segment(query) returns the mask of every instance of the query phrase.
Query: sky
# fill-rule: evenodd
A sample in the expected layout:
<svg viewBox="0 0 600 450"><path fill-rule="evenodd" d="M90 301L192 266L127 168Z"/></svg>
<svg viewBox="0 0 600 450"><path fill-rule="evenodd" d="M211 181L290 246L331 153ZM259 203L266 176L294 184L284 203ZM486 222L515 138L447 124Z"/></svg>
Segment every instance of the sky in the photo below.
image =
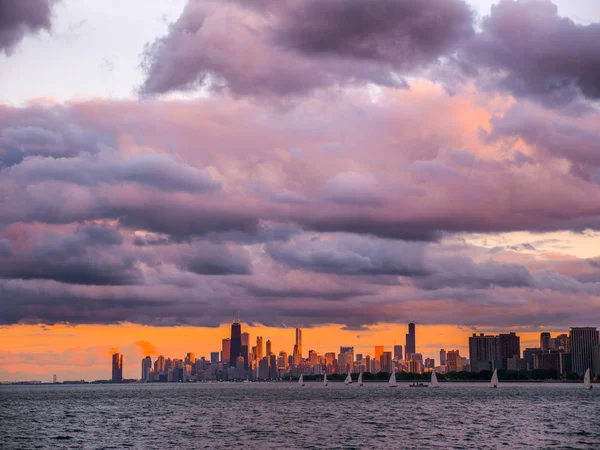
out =
<svg viewBox="0 0 600 450"><path fill-rule="evenodd" d="M407 322L417 322L417 350L437 360L439 348L458 348L466 356L469 333L518 331L523 347L536 345L540 331L566 332L570 326L600 326L600 109L600 8L596 1L502 0L496 2L455 0L173 0L164 2L69 0L0 0L0 380L29 379L108 379L111 351L124 352L125 377L139 377L140 358L146 354L182 357L188 350L207 357L218 348L237 309L247 330L273 342L273 349L291 351L295 326L304 327L305 350L332 351L345 344L370 355L374 345L404 344Z"/></svg>

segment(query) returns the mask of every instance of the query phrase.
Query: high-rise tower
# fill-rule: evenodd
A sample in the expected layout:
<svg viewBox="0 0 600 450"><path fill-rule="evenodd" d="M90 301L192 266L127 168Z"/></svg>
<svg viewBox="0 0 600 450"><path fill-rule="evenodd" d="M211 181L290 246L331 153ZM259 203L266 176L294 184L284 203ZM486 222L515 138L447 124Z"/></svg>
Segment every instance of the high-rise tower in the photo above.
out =
<svg viewBox="0 0 600 450"><path fill-rule="evenodd" d="M595 346L599 345L599 333L596 327L573 327L570 331L571 350L572 358L572 366L573 372L577 373L579 376L583 376L587 369L593 369L593 350Z"/></svg>
<svg viewBox="0 0 600 450"><path fill-rule="evenodd" d="M119 353L112 354L112 383L121 383L123 380L123 355Z"/></svg>
<svg viewBox="0 0 600 450"><path fill-rule="evenodd" d="M405 357L408 358L410 354L416 353L416 342L415 323L408 323L408 334L406 334Z"/></svg>
<svg viewBox="0 0 600 450"><path fill-rule="evenodd" d="M237 358L242 355L242 347L241 328L241 324L238 322L233 322L231 327L230 350L230 359L229 361L230 367L236 367L237 362Z"/></svg>
<svg viewBox="0 0 600 450"><path fill-rule="evenodd" d="M295 348L298 355L300 355L300 359L302 356L302 331L300 328L296 328L296 344Z"/></svg>
<svg viewBox="0 0 600 450"><path fill-rule="evenodd" d="M257 336L256 349L256 357L258 361L261 361L264 356L263 351L263 337L261 336Z"/></svg>

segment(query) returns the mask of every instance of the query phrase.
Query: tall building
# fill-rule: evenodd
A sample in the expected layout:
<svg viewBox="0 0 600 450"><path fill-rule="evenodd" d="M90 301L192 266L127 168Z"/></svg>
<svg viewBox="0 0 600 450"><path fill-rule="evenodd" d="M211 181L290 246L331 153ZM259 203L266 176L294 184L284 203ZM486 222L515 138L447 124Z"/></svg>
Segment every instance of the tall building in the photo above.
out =
<svg viewBox="0 0 600 450"><path fill-rule="evenodd" d="M242 355L242 343L241 324L238 322L234 322L231 327L230 350L230 367L237 367L238 357Z"/></svg>
<svg viewBox="0 0 600 450"><path fill-rule="evenodd" d="M121 383L123 380L123 355L119 353L112 354L112 383Z"/></svg>
<svg viewBox="0 0 600 450"><path fill-rule="evenodd" d="M219 360L219 352L211 352L210 354L210 358L211 364L217 364Z"/></svg>
<svg viewBox="0 0 600 450"><path fill-rule="evenodd" d="M261 336L257 336L256 351L256 359L259 361L261 361L264 356L263 349L263 337Z"/></svg>
<svg viewBox="0 0 600 450"><path fill-rule="evenodd" d="M384 351L384 346L378 345L376 346L374 346L374 359L378 361L380 361L380 358L382 354Z"/></svg>
<svg viewBox="0 0 600 450"><path fill-rule="evenodd" d="M231 343L231 339L227 338L222 339L221 362L225 362L230 363L230 355Z"/></svg>
<svg viewBox="0 0 600 450"><path fill-rule="evenodd" d="M300 328L296 328L295 331L296 340L295 342L294 353L298 355L300 360L302 359L302 331Z"/></svg>
<svg viewBox="0 0 600 450"><path fill-rule="evenodd" d="M571 351L570 338L568 334L562 334L557 336L554 340L554 348L564 353L571 353Z"/></svg>
<svg viewBox="0 0 600 450"><path fill-rule="evenodd" d="M414 323L408 323L408 334L406 334L405 356L408 359L410 354L416 353L416 332Z"/></svg>
<svg viewBox="0 0 600 450"><path fill-rule="evenodd" d="M540 335L540 349L541 347L543 353L547 355L550 351L551 347L551 334L548 332L542 332Z"/></svg>
<svg viewBox="0 0 600 450"><path fill-rule="evenodd" d="M580 376L583 376L588 367L593 373L593 348L599 344L599 334L596 327L573 327L570 331L571 350L572 360L572 370Z"/></svg>
<svg viewBox="0 0 600 450"><path fill-rule="evenodd" d="M150 375L152 368L152 360L150 356L146 356L142 361L141 374L141 381L146 382L150 381Z"/></svg>
<svg viewBox="0 0 600 450"><path fill-rule="evenodd" d="M493 370L499 366L500 357L499 352L499 339L497 336L480 334L478 335L474 333L469 339L469 348L470 370L473 372L479 372L483 370Z"/></svg>
<svg viewBox="0 0 600 450"><path fill-rule="evenodd" d="M266 356L269 356L269 358L272 354L272 345L270 340L267 340L266 343Z"/></svg>
<svg viewBox="0 0 600 450"><path fill-rule="evenodd" d="M459 350L451 350L447 352L447 372L459 372L463 370L463 363L462 358L459 353Z"/></svg>
<svg viewBox="0 0 600 450"><path fill-rule="evenodd" d="M402 360L403 358L403 346L401 345L394 345L393 349L394 351L394 355L393 355L395 360Z"/></svg>
<svg viewBox="0 0 600 450"><path fill-rule="evenodd" d="M440 352L440 365L446 365L447 363L447 358L445 349L441 349Z"/></svg>
<svg viewBox="0 0 600 450"><path fill-rule="evenodd" d="M526 369L527 370L534 370L534 363L536 355L542 354L543 353L541 348L526 348L523 352L523 358Z"/></svg>
<svg viewBox="0 0 600 450"><path fill-rule="evenodd" d="M520 357L520 338L515 332L511 332L507 334L498 334L498 351L501 367L503 369L507 369L507 358L511 358L515 356Z"/></svg>
<svg viewBox="0 0 600 450"><path fill-rule="evenodd" d="M195 354L194 352L188 352L186 355L185 362L187 363L194 364L196 359Z"/></svg>
<svg viewBox="0 0 600 450"><path fill-rule="evenodd" d="M392 372L392 352L387 351L386 353L385 351L381 354L379 362L380 361L381 372L393 373Z"/></svg>

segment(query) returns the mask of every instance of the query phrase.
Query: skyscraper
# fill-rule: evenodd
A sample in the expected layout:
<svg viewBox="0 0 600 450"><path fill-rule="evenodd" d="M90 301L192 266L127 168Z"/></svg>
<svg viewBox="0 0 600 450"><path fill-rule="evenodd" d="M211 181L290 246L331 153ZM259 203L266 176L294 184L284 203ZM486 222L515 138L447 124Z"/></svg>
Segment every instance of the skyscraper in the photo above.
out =
<svg viewBox="0 0 600 450"><path fill-rule="evenodd" d="M408 334L406 334L405 357L408 358L410 354L416 353L416 332L414 323L408 323Z"/></svg>
<svg viewBox="0 0 600 450"><path fill-rule="evenodd" d="M440 352L440 365L445 365L447 364L447 360L446 353L445 349L441 349Z"/></svg>
<svg viewBox="0 0 600 450"><path fill-rule="evenodd" d="M302 359L302 331L300 328L296 328L296 338L295 351Z"/></svg>
<svg viewBox="0 0 600 450"><path fill-rule="evenodd" d="M374 346L374 359L378 361L380 360L381 355L384 351L384 346L383 346L378 345Z"/></svg>
<svg viewBox="0 0 600 450"><path fill-rule="evenodd" d="M261 336L257 336L256 347L256 357L258 361L262 360L264 356L263 351L263 337Z"/></svg>
<svg viewBox="0 0 600 450"><path fill-rule="evenodd" d="M230 350L230 367L237 367L237 358L242 355L242 348L241 325L239 322L234 322L231 327Z"/></svg>
<svg viewBox="0 0 600 450"><path fill-rule="evenodd" d="M540 347L542 350L543 354L548 354L551 348L551 343L550 345L551 340L551 336L549 332L542 332L540 335Z"/></svg>
<svg viewBox="0 0 600 450"><path fill-rule="evenodd" d="M402 345L394 345L393 350L394 348L394 359L398 360L402 360L403 356L403 350Z"/></svg>
<svg viewBox="0 0 600 450"><path fill-rule="evenodd" d="M112 354L112 383L121 383L123 380L123 355L119 353Z"/></svg>
<svg viewBox="0 0 600 450"><path fill-rule="evenodd" d="M498 352L502 370L503 369L507 369L507 359L516 356L520 358L520 339L515 332L511 332L507 334L498 334Z"/></svg>
<svg viewBox="0 0 600 450"><path fill-rule="evenodd" d="M268 340L266 342L266 356L268 356L270 357L272 353L272 349L271 342L272 341Z"/></svg>
<svg viewBox="0 0 600 450"><path fill-rule="evenodd" d="M217 364L219 360L219 352L211 352L210 354L210 358L211 364Z"/></svg>
<svg viewBox="0 0 600 450"><path fill-rule="evenodd" d="M230 362L230 358L231 340L227 338L222 339L221 362Z"/></svg>
<svg viewBox="0 0 600 450"><path fill-rule="evenodd" d="M142 361L141 376L141 381L146 382L150 381L150 374L152 367L152 360L150 356L146 356Z"/></svg>
<svg viewBox="0 0 600 450"><path fill-rule="evenodd" d="M573 372L577 373L579 376L583 376L588 367L593 372L593 348L599 344L599 334L596 327L574 327L570 329L570 336L572 360L572 366Z"/></svg>
<svg viewBox="0 0 600 450"><path fill-rule="evenodd" d="M463 370L463 363L462 358L459 353L459 350L451 350L447 352L447 368L448 372L458 372Z"/></svg>
<svg viewBox="0 0 600 450"><path fill-rule="evenodd" d="M381 372L393 373L392 372L392 352L385 352L385 351L381 354L380 359L380 367Z"/></svg>
<svg viewBox="0 0 600 450"><path fill-rule="evenodd" d="M245 332L241 334L241 353L244 358L244 366L246 370L248 369L249 365L249 357L250 341L250 337L249 333Z"/></svg>
<svg viewBox="0 0 600 450"><path fill-rule="evenodd" d="M494 370L500 364L499 345L499 336L478 334L473 333L473 334L469 339L469 347L470 369L473 372L479 372L483 370ZM508 357L514 356L513 354Z"/></svg>

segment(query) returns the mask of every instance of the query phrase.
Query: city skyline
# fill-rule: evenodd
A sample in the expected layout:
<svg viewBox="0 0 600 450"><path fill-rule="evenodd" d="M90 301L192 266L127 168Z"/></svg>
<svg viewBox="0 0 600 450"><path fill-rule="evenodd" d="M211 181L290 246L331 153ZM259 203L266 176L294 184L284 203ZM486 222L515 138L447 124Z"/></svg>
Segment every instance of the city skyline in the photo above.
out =
<svg viewBox="0 0 600 450"><path fill-rule="evenodd" d="M538 348L539 332L566 333L570 326L597 326L600 322L600 183L598 77L600 11L595 0L467 0L263 1L175 0L167 2L126 1L118 9L103 1L34 0L26 9L19 1L1 1L0 49L0 380L49 377L105 378L106 363L117 350L124 355L123 377L139 375L138 363L150 350L171 355L226 353L232 312L251 335L235 334L226 355L232 365L243 352L245 365L258 336L291 354L351 345L357 354L375 345L404 358L414 350L405 324L417 323L417 349L427 358L436 359L440 348L465 354L472 332L493 336L502 368L516 363L510 354L517 344L509 333L518 333L521 348ZM552 365L563 358L547 352L537 362ZM581 348L589 361L591 340L584 335Z"/></svg>

